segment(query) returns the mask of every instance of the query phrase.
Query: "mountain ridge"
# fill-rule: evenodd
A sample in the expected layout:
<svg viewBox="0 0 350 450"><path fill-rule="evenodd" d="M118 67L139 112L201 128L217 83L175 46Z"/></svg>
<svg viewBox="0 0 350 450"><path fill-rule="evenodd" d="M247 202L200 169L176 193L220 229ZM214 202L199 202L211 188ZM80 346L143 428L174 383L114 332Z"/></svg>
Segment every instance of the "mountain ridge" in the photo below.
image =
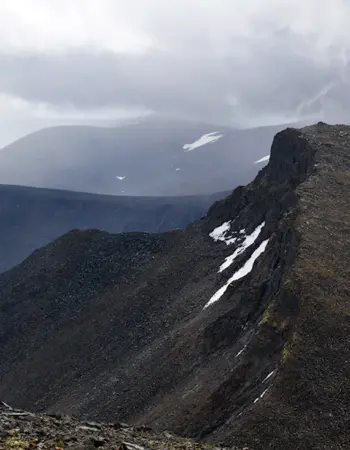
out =
<svg viewBox="0 0 350 450"><path fill-rule="evenodd" d="M37 252L23 263L0 277L0 304L7 321L0 322L2 355L0 396L8 403L42 411L74 413L84 418L104 418L113 415L135 424L143 423L192 437L261 449L271 448L298 449L345 449L349 438L349 365L349 291L350 243L348 202L350 197L350 127L319 124L301 130L289 129L277 134L272 145L270 162L248 186L236 188L229 197L213 204L207 215L184 230L153 235L137 234L110 235L96 230L72 232ZM267 245L245 276L235 279L216 302L204 309L208 301L244 267L267 239ZM219 268L247 241L251 242L222 273ZM263 224L255 240L256 230ZM40 319L41 327L34 325Z"/></svg>
<svg viewBox="0 0 350 450"><path fill-rule="evenodd" d="M221 193L205 196L167 197L141 197L113 196L20 186L0 185L0 272L7 270L19 263L37 248L47 244L61 235L75 228L97 228L111 232L141 231L148 232L157 232L186 227L189 223L205 214L208 208L213 201L226 195L226 193Z"/></svg>

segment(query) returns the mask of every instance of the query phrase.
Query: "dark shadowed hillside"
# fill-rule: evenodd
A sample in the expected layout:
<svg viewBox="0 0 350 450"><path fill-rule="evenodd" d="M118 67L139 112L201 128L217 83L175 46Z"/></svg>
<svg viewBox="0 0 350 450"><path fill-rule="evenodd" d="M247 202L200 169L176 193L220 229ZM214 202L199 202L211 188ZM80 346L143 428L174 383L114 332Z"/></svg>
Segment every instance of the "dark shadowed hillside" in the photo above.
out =
<svg viewBox="0 0 350 450"><path fill-rule="evenodd" d="M350 198L350 127L320 124L300 130L288 129L276 135L272 145L270 162L249 186L237 188L229 197L214 204L206 216L186 229L159 234L129 233L115 235L95 230L70 232L34 254L20 265L0 277L0 315L1 375L0 397L12 405L33 410L75 414L84 419L124 420L133 424L146 424L161 430L167 429L180 434L255 449L346 449L349 442L350 368L350 304L350 219L348 206Z"/></svg>
<svg viewBox="0 0 350 450"><path fill-rule="evenodd" d="M202 123L197 123L151 117L134 124L107 128L83 126L65 126L49 128L30 134L8 146L0 152L0 183L70 190L103 194L134 196L193 195L232 190L237 186L251 181L265 162L254 163L268 154L273 135L285 127L279 126L242 130Z"/></svg>
<svg viewBox="0 0 350 450"><path fill-rule="evenodd" d="M110 196L16 186L0 185L0 272L10 268L19 263L37 248L47 244L61 235L75 228L96 228L111 232L143 231L148 232L160 232L178 228L183 228L206 213L212 202L227 195L223 193L204 196L170 197L142 197Z"/></svg>

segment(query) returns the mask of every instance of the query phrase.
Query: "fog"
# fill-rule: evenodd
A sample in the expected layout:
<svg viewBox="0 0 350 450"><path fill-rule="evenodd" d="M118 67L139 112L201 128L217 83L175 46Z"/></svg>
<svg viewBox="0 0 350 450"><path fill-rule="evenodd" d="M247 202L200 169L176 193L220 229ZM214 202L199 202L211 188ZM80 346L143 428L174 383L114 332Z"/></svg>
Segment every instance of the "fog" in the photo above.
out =
<svg viewBox="0 0 350 450"><path fill-rule="evenodd" d="M250 0L193 0L170 2L158 0L77 0L14 0L0 3L0 147L32 130L56 124L91 123L112 124L119 119L154 113L238 127L258 126L305 120L335 122L349 122L349 64L350 36L347 20L350 15L350 2L346 0L314 0L304 1Z"/></svg>

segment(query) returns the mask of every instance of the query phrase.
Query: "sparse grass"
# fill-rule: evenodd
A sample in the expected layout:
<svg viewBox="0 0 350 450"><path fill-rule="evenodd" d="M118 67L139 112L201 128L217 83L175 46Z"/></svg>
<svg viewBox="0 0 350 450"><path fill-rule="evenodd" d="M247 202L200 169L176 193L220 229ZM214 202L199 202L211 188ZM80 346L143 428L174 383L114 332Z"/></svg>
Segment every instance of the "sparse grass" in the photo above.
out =
<svg viewBox="0 0 350 450"><path fill-rule="evenodd" d="M282 352L282 363L284 364L289 359L291 350L290 345L288 342L284 345Z"/></svg>
<svg viewBox="0 0 350 450"><path fill-rule="evenodd" d="M9 437L2 442L0 440L0 448L5 449L3 450L18 449L26 449L24 450L36 449L38 441L36 440L25 440L20 438L22 437L15 435Z"/></svg>
<svg viewBox="0 0 350 450"><path fill-rule="evenodd" d="M261 325L267 323L268 323L271 318L271 314L269 310L267 308L262 315L262 317L259 323L259 325Z"/></svg>
<svg viewBox="0 0 350 450"><path fill-rule="evenodd" d="M294 348L299 345L300 341L300 337L296 331L292 335L291 339L286 342L285 343L284 347L283 347L281 360L283 364L287 362L287 361L291 356L293 346Z"/></svg>

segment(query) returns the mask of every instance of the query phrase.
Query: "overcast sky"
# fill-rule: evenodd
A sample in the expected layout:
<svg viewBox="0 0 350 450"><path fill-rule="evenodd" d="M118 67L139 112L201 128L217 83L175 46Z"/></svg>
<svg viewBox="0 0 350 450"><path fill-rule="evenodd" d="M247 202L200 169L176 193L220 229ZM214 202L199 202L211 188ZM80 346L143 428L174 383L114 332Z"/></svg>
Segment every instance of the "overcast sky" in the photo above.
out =
<svg viewBox="0 0 350 450"><path fill-rule="evenodd" d="M151 111L218 123L247 126L286 122L307 118L332 122L350 122L349 56L350 52L350 0L12 0L0 2L0 146L33 129L53 123L91 122L147 113Z"/></svg>

